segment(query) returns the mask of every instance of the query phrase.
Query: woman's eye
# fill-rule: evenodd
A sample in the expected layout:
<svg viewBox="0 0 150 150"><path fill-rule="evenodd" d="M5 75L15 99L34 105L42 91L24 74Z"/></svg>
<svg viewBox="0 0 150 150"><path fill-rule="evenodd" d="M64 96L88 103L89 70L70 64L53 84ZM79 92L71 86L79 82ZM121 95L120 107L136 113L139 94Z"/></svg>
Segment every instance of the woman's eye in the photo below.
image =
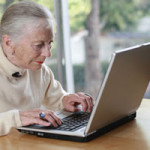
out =
<svg viewBox="0 0 150 150"><path fill-rule="evenodd" d="M38 45L34 45L34 47L36 50L40 50L43 46L43 44L36 44Z"/></svg>
<svg viewBox="0 0 150 150"><path fill-rule="evenodd" d="M37 48L42 48L43 44L38 44L40 45L36 45Z"/></svg>
<svg viewBox="0 0 150 150"><path fill-rule="evenodd" d="M51 47L52 46L52 42L49 42L49 46Z"/></svg>
<svg viewBox="0 0 150 150"><path fill-rule="evenodd" d="M53 45L54 41L50 41L49 44L51 47Z"/></svg>

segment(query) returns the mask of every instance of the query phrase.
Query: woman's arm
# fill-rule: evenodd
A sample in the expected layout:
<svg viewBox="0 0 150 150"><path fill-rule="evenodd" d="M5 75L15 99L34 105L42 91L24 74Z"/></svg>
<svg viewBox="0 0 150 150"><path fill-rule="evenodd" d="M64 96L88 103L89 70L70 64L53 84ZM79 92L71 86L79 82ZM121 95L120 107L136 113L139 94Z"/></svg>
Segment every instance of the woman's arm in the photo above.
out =
<svg viewBox="0 0 150 150"><path fill-rule="evenodd" d="M21 126L21 122L19 112L18 110L11 110L9 111L0 113L0 136L5 135L9 133L12 127L17 127Z"/></svg>

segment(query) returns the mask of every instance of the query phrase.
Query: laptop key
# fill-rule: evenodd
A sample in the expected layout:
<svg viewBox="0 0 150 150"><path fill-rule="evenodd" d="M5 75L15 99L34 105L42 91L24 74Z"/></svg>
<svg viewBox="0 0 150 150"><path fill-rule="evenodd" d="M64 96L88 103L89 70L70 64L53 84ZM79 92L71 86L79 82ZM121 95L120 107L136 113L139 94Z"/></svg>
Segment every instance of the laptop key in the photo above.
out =
<svg viewBox="0 0 150 150"><path fill-rule="evenodd" d="M39 128L46 129L55 129L65 131L74 131L81 128L87 124L90 116L90 113L80 112L76 112L78 113L75 113L65 118L63 118L63 124L57 127L51 126L53 125L46 127L41 125L35 124L37 125L30 125L27 127L32 128L41 129Z"/></svg>
<svg viewBox="0 0 150 150"><path fill-rule="evenodd" d="M65 131L74 131L80 128L81 128L87 124L90 116L90 113L80 112L79 112L72 114L73 115L67 117L62 120L63 122L63 124L58 127L55 127L57 128L51 126L49 129L55 129Z"/></svg>

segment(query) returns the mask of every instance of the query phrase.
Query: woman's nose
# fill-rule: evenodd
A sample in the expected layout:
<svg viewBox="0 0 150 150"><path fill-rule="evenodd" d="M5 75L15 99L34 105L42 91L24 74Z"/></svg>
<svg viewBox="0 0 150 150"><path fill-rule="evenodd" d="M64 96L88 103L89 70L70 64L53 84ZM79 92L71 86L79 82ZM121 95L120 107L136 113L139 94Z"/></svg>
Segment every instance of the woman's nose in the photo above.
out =
<svg viewBox="0 0 150 150"><path fill-rule="evenodd" d="M49 46L45 46L42 52L42 56L49 57L51 56L51 47Z"/></svg>

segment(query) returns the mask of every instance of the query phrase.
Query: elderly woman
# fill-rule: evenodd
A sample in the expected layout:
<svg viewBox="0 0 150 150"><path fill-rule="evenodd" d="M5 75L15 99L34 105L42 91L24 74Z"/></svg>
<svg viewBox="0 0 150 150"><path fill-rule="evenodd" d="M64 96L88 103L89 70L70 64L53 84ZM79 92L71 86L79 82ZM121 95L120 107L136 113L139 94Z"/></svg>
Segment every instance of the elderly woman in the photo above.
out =
<svg viewBox="0 0 150 150"><path fill-rule="evenodd" d="M11 128L14 127L27 126L25 125L38 124L48 126L51 124L56 127L62 123L60 119L52 112L60 109L65 109L73 112L77 111L76 105L81 104L84 111L90 112L92 110L93 104L92 98L81 93L69 94L65 92L59 82L55 80L52 72L49 67L44 64L45 59L51 56L51 46L54 39L53 26L53 22L51 14L47 9L42 6L32 2L20 2L12 5L6 10L2 17L0 25L0 84L0 135L8 134ZM42 105L48 109L40 109ZM44 116L40 117L39 114Z"/></svg>

